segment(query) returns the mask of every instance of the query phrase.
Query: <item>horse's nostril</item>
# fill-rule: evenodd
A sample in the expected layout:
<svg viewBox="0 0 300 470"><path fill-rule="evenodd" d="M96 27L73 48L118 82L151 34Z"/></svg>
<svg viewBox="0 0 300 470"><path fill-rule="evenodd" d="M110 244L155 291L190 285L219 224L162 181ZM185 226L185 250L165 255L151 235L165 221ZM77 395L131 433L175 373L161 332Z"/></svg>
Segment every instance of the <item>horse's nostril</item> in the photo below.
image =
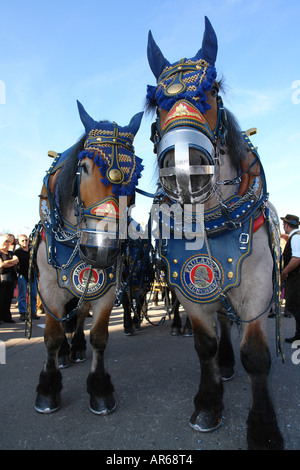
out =
<svg viewBox="0 0 300 470"><path fill-rule="evenodd" d="M118 256L120 249L119 235L114 233L85 229L82 232L79 250L82 260L96 268L104 269L114 265Z"/></svg>
<svg viewBox="0 0 300 470"><path fill-rule="evenodd" d="M167 152L163 159L162 163L162 167L167 168L176 166L175 165L174 154L174 150L171 150Z"/></svg>
<svg viewBox="0 0 300 470"><path fill-rule="evenodd" d="M191 166L204 165L209 165L210 163L208 158L204 153L197 149L190 149L189 156L189 163Z"/></svg>

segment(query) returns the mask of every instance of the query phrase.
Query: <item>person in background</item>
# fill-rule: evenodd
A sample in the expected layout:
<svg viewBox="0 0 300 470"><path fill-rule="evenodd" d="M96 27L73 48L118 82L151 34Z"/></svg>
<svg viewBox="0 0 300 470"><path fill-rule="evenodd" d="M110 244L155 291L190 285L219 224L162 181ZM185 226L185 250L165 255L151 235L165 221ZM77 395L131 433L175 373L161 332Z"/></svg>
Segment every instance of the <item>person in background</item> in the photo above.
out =
<svg viewBox="0 0 300 470"><path fill-rule="evenodd" d="M15 273L15 268L19 261L17 256L13 252L9 250L10 243L10 239L7 235L3 235L0 239L0 268L1 272L0 293L0 321L7 323L14 323L14 320L12 318L10 309L13 296Z"/></svg>
<svg viewBox="0 0 300 470"><path fill-rule="evenodd" d="M30 253L29 252L29 238L25 234L21 234L18 238L19 243L20 247L16 249L15 254L19 261L17 269L18 277L18 305L20 316L20 321L25 321L27 308L26 297L28 280L29 262ZM31 283L31 310L32 312L31 317L34 319L40 319L36 314L37 304L37 289L36 284L33 280Z"/></svg>
<svg viewBox="0 0 300 470"><path fill-rule="evenodd" d="M18 244L16 239L14 235L12 233L8 233L7 235L9 239L9 246L8 250L14 253ZM13 289L13 298L16 298L17 300L18 294L18 282L16 270L16 266L15 269L12 273L14 286Z"/></svg>
<svg viewBox="0 0 300 470"><path fill-rule="evenodd" d="M287 343L292 343L297 340L300 340L300 244L299 217L289 214L284 217L282 217L284 230L288 237L283 254L283 262L284 264L282 272L282 280L284 284L285 290L286 309L295 317L296 323L296 329L294 337L284 339Z"/></svg>
<svg viewBox="0 0 300 470"><path fill-rule="evenodd" d="M9 233L8 235L7 233L7 235L9 239L9 249L8 247L9 251L10 251L14 252L16 248L17 243L14 235Z"/></svg>

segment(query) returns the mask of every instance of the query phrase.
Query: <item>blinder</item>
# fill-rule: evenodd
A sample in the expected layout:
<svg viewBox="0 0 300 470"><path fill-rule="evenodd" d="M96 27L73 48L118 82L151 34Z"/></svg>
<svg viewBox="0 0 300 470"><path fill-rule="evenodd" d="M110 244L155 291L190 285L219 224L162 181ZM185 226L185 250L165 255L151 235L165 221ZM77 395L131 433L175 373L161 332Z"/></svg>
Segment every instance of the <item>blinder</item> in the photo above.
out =
<svg viewBox="0 0 300 470"><path fill-rule="evenodd" d="M79 164L78 165L78 169L73 180L72 184L72 188L71 193L72 197L77 198L79 194L80 183L81 179L81 174L82 170Z"/></svg>

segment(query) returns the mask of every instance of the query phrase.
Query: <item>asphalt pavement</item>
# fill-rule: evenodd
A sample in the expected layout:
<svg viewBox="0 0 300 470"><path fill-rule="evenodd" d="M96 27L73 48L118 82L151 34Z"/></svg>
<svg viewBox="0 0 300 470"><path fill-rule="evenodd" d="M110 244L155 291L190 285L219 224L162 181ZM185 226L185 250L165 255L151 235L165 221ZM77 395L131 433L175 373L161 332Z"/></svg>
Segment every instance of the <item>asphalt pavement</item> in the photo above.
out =
<svg viewBox="0 0 300 470"><path fill-rule="evenodd" d="M128 450L171 451L185 454L189 451L208 450L246 450L246 424L250 399L248 378L240 363L239 352L240 332L237 327L233 326L233 343L236 356L235 377L224 384L224 405L222 425L213 433L198 433L187 424L193 411L193 399L199 385L199 364L194 350L192 337L174 337L170 335L171 321L168 317L162 326L156 326L166 312L160 302L158 307L149 306L149 318L154 325L144 320L140 331L132 336L125 336L123 332L121 308L114 308L111 317L109 331L110 335L106 353L106 365L115 387L116 409L110 416L95 416L89 409L89 397L86 391L86 381L91 365L91 348L88 342L87 360L63 370L62 406L57 412L47 415L38 414L34 409L35 391L45 356L43 339L45 315L33 321L32 337L29 341L25 335L24 322L20 322L17 308L12 309L15 324L0 324L0 450L87 450L120 451ZM288 344L283 342L286 359L285 363L276 355L275 340L275 318L268 318L268 337L272 359L272 367L270 377L270 389L287 450L300 450L300 354ZM295 325L294 319L282 316L282 338L293 336ZM86 335L88 340L92 317L86 320ZM186 313L181 309L183 322Z"/></svg>

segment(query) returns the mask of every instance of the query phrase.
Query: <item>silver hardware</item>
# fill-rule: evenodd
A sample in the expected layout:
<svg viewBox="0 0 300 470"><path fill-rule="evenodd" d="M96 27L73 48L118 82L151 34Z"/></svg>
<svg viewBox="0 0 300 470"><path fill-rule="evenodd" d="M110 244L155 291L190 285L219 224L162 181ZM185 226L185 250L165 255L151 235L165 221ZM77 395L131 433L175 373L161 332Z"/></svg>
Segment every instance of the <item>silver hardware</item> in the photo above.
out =
<svg viewBox="0 0 300 470"><path fill-rule="evenodd" d="M239 239L239 243L242 244L248 244L249 240L249 234L247 233L241 233Z"/></svg>
<svg viewBox="0 0 300 470"><path fill-rule="evenodd" d="M174 129L166 133L159 142L157 148L157 153L159 165L159 177L166 193L173 201L177 201L181 204L188 203L194 204L201 203L208 199L213 189L215 174L216 153L214 145L208 137L204 134L195 129L182 127ZM200 164L190 164L190 149L196 151ZM192 185L192 177L197 177L202 179L201 183L196 185ZM167 154L172 149L174 153L174 157L168 160Z"/></svg>

